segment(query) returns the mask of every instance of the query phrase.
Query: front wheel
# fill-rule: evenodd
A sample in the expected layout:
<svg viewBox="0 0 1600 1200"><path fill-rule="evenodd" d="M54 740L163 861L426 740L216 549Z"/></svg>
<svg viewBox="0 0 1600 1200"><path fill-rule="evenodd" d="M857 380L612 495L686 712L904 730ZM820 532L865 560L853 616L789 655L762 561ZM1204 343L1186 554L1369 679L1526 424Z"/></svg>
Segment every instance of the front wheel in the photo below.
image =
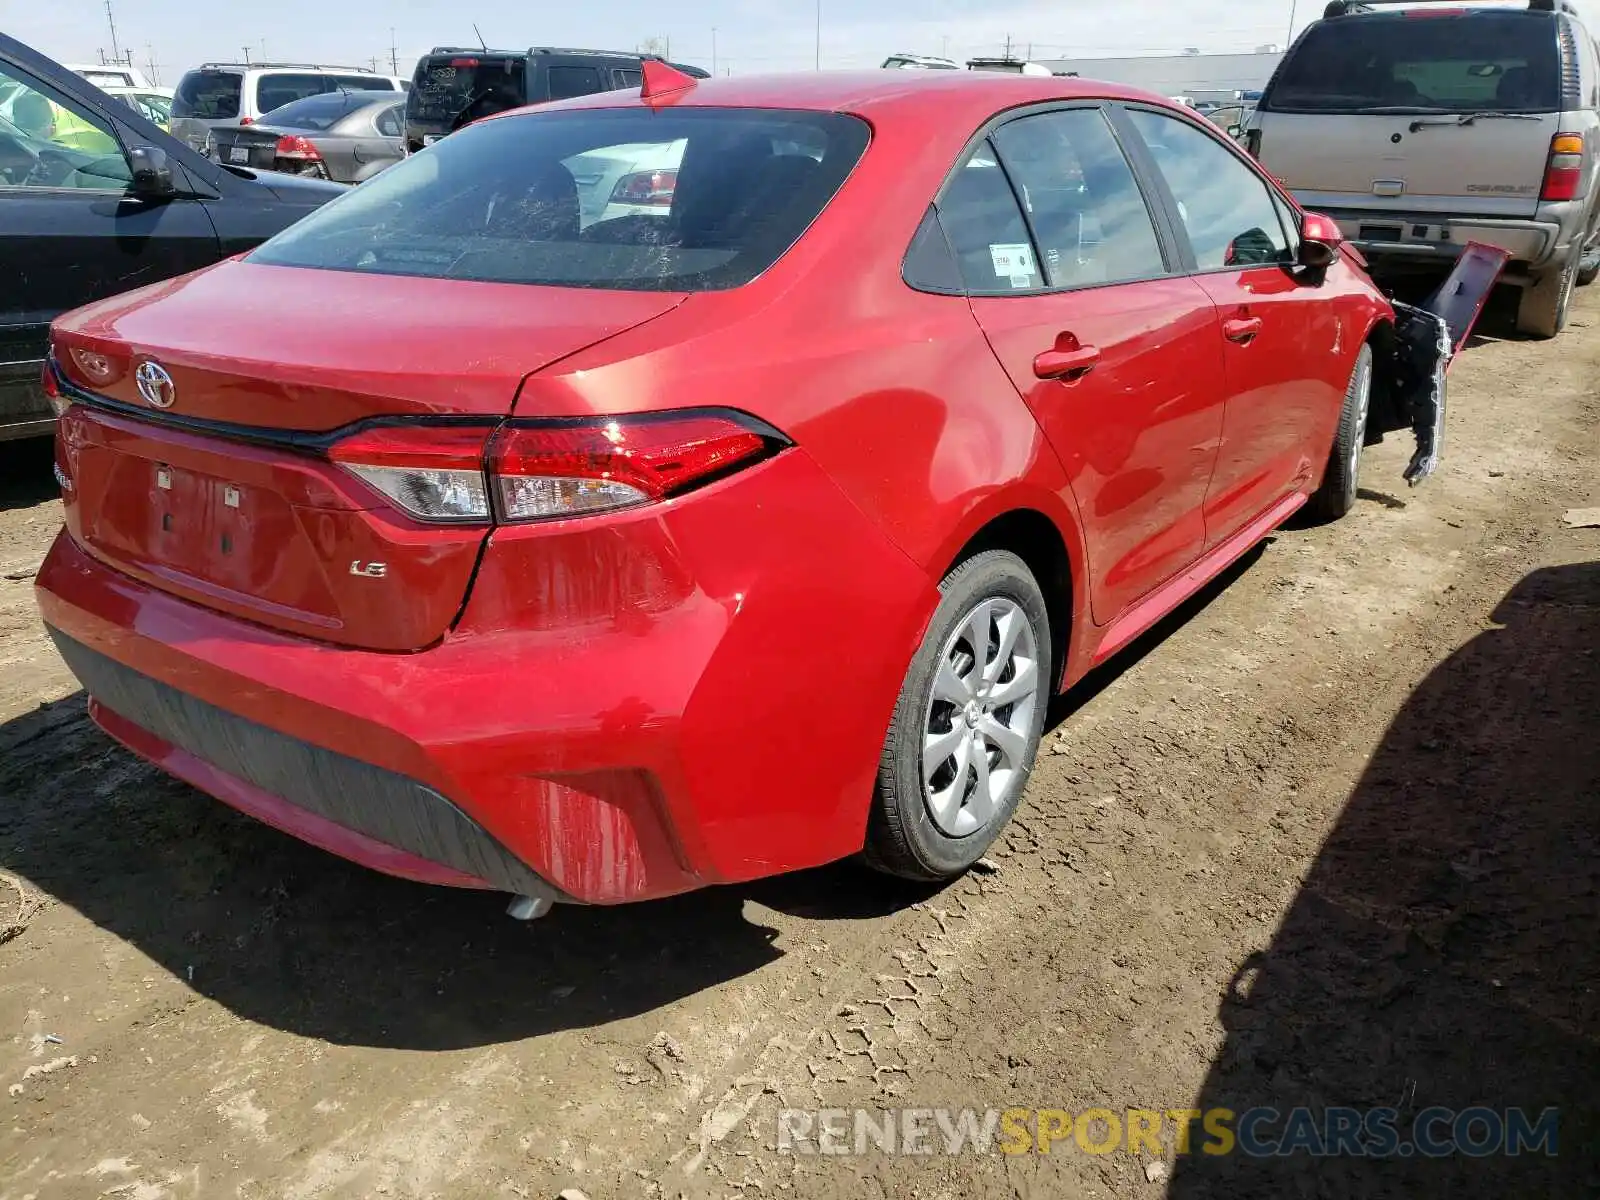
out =
<svg viewBox="0 0 1600 1200"><path fill-rule="evenodd" d="M1330 521L1345 516L1356 504L1360 461L1365 442L1372 386L1373 356L1371 346L1365 343L1359 351L1346 392L1327 467L1322 484L1310 498L1307 507L1311 515L1320 520Z"/></svg>
<svg viewBox="0 0 1600 1200"><path fill-rule="evenodd" d="M1016 811L1036 756L1051 692L1052 647L1045 603L1036 580L1021 559L1007 551L987 551L961 562L941 583L942 598L904 682L883 750L869 821L864 857L874 868L909 879L935 881L957 877L981 857Z"/></svg>

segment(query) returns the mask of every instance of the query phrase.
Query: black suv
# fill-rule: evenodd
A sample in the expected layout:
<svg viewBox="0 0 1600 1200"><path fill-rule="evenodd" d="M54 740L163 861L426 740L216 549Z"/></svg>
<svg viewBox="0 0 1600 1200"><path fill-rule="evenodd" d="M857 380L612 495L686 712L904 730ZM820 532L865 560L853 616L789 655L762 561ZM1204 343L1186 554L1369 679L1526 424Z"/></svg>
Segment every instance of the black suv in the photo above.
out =
<svg viewBox="0 0 1600 1200"><path fill-rule="evenodd" d="M342 185L302 177L225 168L206 159L94 85L11 38L0 33L0 281L0 441L50 432L54 417L40 387L50 323L59 313L105 297L189 271L251 248L347 188Z"/></svg>
<svg viewBox="0 0 1600 1200"><path fill-rule="evenodd" d="M413 153L477 119L519 106L641 86L643 59L658 56L596 50L535 48L520 50L497 50L440 46L419 60L406 102L406 152ZM708 78L708 72L696 67L673 64L677 69L697 78Z"/></svg>

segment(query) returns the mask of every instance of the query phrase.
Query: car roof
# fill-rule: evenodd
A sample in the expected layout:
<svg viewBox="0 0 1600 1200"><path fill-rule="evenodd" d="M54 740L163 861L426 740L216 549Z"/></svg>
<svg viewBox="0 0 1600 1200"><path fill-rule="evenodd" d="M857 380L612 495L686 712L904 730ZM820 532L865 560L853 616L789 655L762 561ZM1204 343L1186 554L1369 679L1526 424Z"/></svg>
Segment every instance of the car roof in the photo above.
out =
<svg viewBox="0 0 1600 1200"><path fill-rule="evenodd" d="M733 77L696 81L691 88L659 98L657 104L699 107L740 107L852 113L870 119L891 115L898 120L933 119L977 124L1003 109L1060 100L1117 99L1157 104L1169 110L1176 107L1161 96L1113 83L1076 77L1023 76L1006 73L953 71L876 71L801 73ZM629 90L595 94L518 111L632 106L641 103L639 95Z"/></svg>

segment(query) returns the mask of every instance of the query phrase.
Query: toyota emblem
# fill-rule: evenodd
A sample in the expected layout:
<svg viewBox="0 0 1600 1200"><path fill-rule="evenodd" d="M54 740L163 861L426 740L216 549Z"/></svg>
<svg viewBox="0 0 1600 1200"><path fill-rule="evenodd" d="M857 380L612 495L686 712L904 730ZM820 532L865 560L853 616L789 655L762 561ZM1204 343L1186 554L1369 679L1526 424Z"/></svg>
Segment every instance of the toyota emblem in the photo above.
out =
<svg viewBox="0 0 1600 1200"><path fill-rule="evenodd" d="M166 369L156 362L147 360L141 363L137 369L135 377L139 394L149 405L161 409L171 408L175 401L175 384Z"/></svg>

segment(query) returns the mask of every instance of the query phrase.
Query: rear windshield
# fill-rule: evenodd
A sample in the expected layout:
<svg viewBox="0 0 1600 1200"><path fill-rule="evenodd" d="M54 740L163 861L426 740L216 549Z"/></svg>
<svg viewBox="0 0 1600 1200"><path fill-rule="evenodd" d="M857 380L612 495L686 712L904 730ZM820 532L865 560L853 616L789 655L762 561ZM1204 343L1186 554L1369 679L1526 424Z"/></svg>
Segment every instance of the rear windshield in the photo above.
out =
<svg viewBox="0 0 1600 1200"><path fill-rule="evenodd" d="M482 117L523 105L526 101L525 82L525 58L442 56L425 58L419 63L408 98L407 118L449 131Z"/></svg>
<svg viewBox="0 0 1600 1200"><path fill-rule="evenodd" d="M1287 112L1552 112L1561 108L1560 68L1555 27L1550 14L1509 11L1436 16L1421 8L1405 14L1335 18L1312 27L1278 71L1261 108Z"/></svg>
<svg viewBox="0 0 1600 1200"><path fill-rule="evenodd" d="M327 131L351 113L372 103L374 98L368 93L334 92L311 96L294 101L264 114L260 120L261 124L313 131Z"/></svg>
<svg viewBox="0 0 1600 1200"><path fill-rule="evenodd" d="M337 75L326 73L267 73L259 77L256 84L257 111L265 113L310 96L343 91L395 91L393 83L385 77L361 74Z"/></svg>
<svg viewBox="0 0 1600 1200"><path fill-rule="evenodd" d="M530 114L476 124L405 160L267 242L250 256L260 263L384 274L626 290L712 290L741 286L774 264L825 207L864 152L870 135L864 121L840 114L751 109L640 110L631 108Z"/></svg>
<svg viewBox="0 0 1600 1200"><path fill-rule="evenodd" d="M242 76L236 72L214 71L190 71L183 77L176 91L171 111L174 118L189 117L205 120L227 120L238 116L242 85Z"/></svg>

